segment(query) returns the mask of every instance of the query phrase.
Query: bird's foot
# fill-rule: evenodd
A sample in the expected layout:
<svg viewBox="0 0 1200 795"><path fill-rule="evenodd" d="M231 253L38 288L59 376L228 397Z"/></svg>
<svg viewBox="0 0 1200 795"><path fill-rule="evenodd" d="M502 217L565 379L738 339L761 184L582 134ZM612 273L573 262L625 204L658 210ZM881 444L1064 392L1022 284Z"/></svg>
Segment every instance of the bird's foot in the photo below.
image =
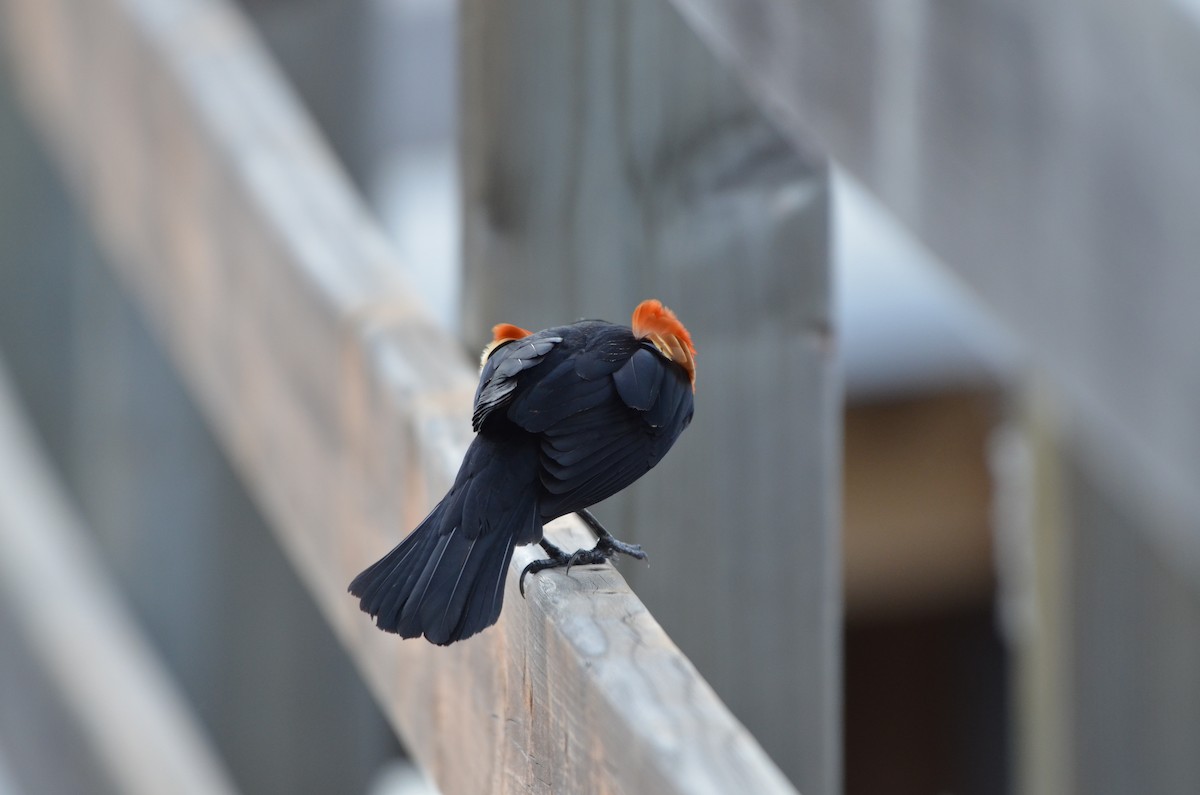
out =
<svg viewBox="0 0 1200 795"><path fill-rule="evenodd" d="M591 549L582 549L577 551L571 556L569 565L603 563L618 554L626 555L639 560L644 560L648 557L641 545L623 542L610 535L598 537L597 544Z"/></svg>
<svg viewBox="0 0 1200 795"><path fill-rule="evenodd" d="M615 538L599 521L589 510L583 509L576 513L597 536L598 542L592 550L578 550L572 557L572 563L601 563L618 553L627 555L639 560L645 560L647 556L640 545L625 543ZM588 559L596 555L601 555L601 559Z"/></svg>
<svg viewBox="0 0 1200 795"><path fill-rule="evenodd" d="M623 542L606 533L598 538L595 547L588 549L581 549L569 554L547 541L540 542L550 558L534 561L527 565L522 572L519 582L520 593L524 596L524 580L527 574L536 573L551 568L565 568L568 575L571 567L577 565L603 564L618 554L623 554L643 561L648 557L640 545Z"/></svg>

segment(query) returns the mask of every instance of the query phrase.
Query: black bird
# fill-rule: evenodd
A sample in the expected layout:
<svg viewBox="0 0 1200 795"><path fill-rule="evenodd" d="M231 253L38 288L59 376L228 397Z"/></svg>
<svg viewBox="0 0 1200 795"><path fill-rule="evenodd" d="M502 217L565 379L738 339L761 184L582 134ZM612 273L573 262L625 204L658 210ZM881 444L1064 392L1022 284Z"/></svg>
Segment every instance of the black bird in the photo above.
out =
<svg viewBox="0 0 1200 795"><path fill-rule="evenodd" d="M660 461L692 419L696 354L689 334L672 312L655 299L638 305L630 327L590 319L533 333L507 323L496 326L483 354L480 381L474 400L473 426L477 433L449 492L418 527L395 548L355 578L348 589L381 629L408 638L422 636L441 646L472 636L496 622L502 607L506 576L515 546L539 542L550 557L529 564L521 574L522 594L525 575L549 568L602 562L618 553L644 558L642 547L615 540L586 509L628 486ZM568 554L543 538L543 524L568 513L578 513L599 537L595 547Z"/></svg>

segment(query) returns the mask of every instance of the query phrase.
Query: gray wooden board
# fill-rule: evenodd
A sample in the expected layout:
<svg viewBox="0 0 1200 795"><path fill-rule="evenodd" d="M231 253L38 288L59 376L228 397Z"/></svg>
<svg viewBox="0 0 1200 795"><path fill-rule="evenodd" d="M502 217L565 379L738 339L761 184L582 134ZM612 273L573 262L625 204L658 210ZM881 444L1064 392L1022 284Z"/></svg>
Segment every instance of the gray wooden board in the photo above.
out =
<svg viewBox="0 0 1200 795"><path fill-rule="evenodd" d="M0 632L6 641L0 647L0 769L0 792L4 795L28 795L32 792L118 794L105 769L98 760L74 712L64 701L63 694L42 660L27 643L7 600L0 598Z"/></svg>
<svg viewBox="0 0 1200 795"><path fill-rule="evenodd" d="M457 347L409 297L390 251L233 7L223 2L103 0L82 7L66 0L9 0L3 4L4 25L25 97L127 288L140 301L321 607L357 661L408 746L445 792L789 792L788 783L610 567L538 578L528 600L521 600L510 577L505 614L496 628L447 650L377 632L344 591L348 580L413 526L448 484L468 440L473 373ZM563 522L566 543L588 543L581 525ZM512 563L518 571L534 554L522 549Z"/></svg>
<svg viewBox="0 0 1200 795"><path fill-rule="evenodd" d="M797 0L670 0L737 73L793 140L818 145L851 171L952 268L959 272L1020 336L1063 393L1073 434L1082 438L1084 464L1147 519L1145 531L1190 579L1200 579L1200 419L1200 357L1196 353L1200 280L1200 21L1194 3L1154 0L915 3Z"/></svg>
<svg viewBox="0 0 1200 795"><path fill-rule="evenodd" d="M1132 514L1079 461L1070 462L1065 483L1070 501L1067 574L1070 633L1058 640L1070 665L1067 717L1071 742L1067 761L1076 792L1103 795L1138 791L1162 793L1190 793L1200 790L1200 688L1200 586L1178 577L1173 564L1145 532L1145 519Z"/></svg>
<svg viewBox="0 0 1200 795"><path fill-rule="evenodd" d="M657 296L678 312L699 346L695 421L663 463L628 491L596 509L615 533L646 545L651 566L622 561L622 571L690 658L802 791L833 792L840 790L840 558L836 519L840 413L830 337L827 181L823 161L791 145L667 4L475 0L463 7L463 138L466 337L482 345L496 321L537 329L591 316L625 323L639 300Z"/></svg>
<svg viewBox="0 0 1200 795"><path fill-rule="evenodd" d="M68 712L112 791L131 793L233 793L233 785L183 699L123 603L116 587L105 571L95 544L80 524L38 448L0 362L0 482L7 484L0 498L0 598L16 629L4 639L28 647Z"/></svg>

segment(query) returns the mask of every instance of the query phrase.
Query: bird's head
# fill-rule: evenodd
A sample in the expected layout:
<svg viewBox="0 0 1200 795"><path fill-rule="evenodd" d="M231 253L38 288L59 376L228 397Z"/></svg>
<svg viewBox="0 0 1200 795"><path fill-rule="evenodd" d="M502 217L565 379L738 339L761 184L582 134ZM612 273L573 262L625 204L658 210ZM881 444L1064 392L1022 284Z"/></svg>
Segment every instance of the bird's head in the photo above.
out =
<svg viewBox="0 0 1200 795"><path fill-rule="evenodd" d="M633 313L631 326L635 337L649 341L664 357L680 366L686 371L694 392L695 386L695 350L689 333L673 312L656 299L650 299L640 303Z"/></svg>
<svg viewBox="0 0 1200 795"><path fill-rule="evenodd" d="M481 369L494 351L503 344L530 336L532 332L515 325L507 323L503 323L493 326L493 339L483 350L480 361Z"/></svg>

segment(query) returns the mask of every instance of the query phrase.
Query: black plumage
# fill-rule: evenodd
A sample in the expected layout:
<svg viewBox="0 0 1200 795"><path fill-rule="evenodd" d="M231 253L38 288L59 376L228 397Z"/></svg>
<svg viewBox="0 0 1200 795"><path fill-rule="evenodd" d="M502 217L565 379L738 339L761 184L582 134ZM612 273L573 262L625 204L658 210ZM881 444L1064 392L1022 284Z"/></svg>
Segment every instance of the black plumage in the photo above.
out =
<svg viewBox="0 0 1200 795"><path fill-rule="evenodd" d="M477 432L451 489L429 516L399 545L353 580L349 588L381 629L443 645L466 638L495 623L502 607L505 581L515 546L542 541L543 524L567 513L580 511L623 489L658 463L691 420L693 409L692 371L671 360L652 343L634 336L630 328L600 321L582 321L498 344L483 365L474 403L473 424Z"/></svg>

